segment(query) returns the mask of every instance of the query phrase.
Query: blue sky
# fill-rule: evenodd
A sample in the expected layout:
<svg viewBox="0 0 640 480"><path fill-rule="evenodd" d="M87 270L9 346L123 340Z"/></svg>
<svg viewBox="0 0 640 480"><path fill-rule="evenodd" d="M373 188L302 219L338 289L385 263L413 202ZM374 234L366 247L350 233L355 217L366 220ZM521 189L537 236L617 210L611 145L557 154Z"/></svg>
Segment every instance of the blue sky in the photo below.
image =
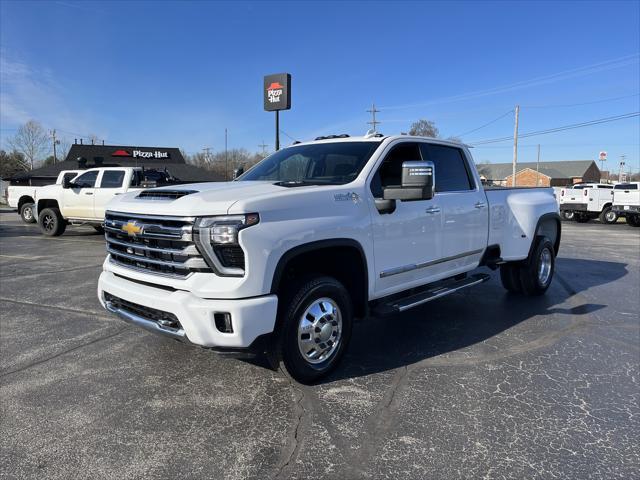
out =
<svg viewBox="0 0 640 480"><path fill-rule="evenodd" d="M422 117L435 121L443 136L458 135L486 124L521 104L520 129L522 133L581 122L640 110L640 2L355 2L291 3L269 2L140 2L0 1L1 144L30 117L70 139L93 133L110 143L181 147L193 153L206 146L223 149L225 126L229 131L229 146L257 151L262 139L273 148L273 114L262 111L262 75L289 71L293 78L293 109L281 114L281 129L296 140L332 133L364 134L369 116L366 111L373 101L380 108L381 132L389 134L407 131L411 122ZM521 140L520 160L535 160L537 142L541 144L542 160L595 159L601 149L609 152L609 168L625 153L634 170L640 169L640 123L635 118ZM469 142L513 135L513 113L461 138ZM477 161L511 161L511 143L507 141L473 149Z"/></svg>

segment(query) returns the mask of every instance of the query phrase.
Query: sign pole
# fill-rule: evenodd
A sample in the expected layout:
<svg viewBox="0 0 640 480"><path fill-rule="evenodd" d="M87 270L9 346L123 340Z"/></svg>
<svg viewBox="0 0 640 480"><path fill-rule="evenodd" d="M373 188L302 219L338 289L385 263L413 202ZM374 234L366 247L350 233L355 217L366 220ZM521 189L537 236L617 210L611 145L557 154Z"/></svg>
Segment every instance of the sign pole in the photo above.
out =
<svg viewBox="0 0 640 480"><path fill-rule="evenodd" d="M279 110L276 110L275 113L275 151L278 151L280 147L279 132Z"/></svg>

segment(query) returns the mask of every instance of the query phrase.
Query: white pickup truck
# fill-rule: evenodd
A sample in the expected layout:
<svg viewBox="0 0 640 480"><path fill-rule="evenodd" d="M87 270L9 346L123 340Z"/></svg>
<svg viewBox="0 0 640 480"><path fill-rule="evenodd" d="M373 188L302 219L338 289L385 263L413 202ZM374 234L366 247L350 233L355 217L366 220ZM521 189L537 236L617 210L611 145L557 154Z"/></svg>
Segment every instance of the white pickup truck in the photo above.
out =
<svg viewBox="0 0 640 480"><path fill-rule="evenodd" d="M627 224L636 227L640 227L640 182L631 182L629 183L623 183L615 185L614 191L613 210L620 216L625 217Z"/></svg>
<svg viewBox="0 0 640 480"><path fill-rule="evenodd" d="M23 186L17 185L9 185L7 188L7 203L12 208L16 208L22 220L26 223L36 223L36 217L33 210L36 192L45 186L35 186L27 185ZM83 170L64 170L59 173L55 183L58 185L62 184L65 178L71 180L77 176Z"/></svg>
<svg viewBox="0 0 640 480"><path fill-rule="evenodd" d="M585 223L594 218L598 218L600 222L607 224L613 224L617 222L618 215L613 208L613 185L600 183L584 183L561 189L560 210L563 217L568 220L572 219L580 223Z"/></svg>
<svg viewBox="0 0 640 480"><path fill-rule="evenodd" d="M99 167L85 170L72 180L64 178L62 183L43 187L37 190L35 197L35 209L34 213L42 233L48 236L58 236L65 232L67 224L78 225L85 224L93 226L97 231L102 232L106 205L114 197L132 190L140 190L142 178L142 169L135 167Z"/></svg>
<svg viewBox="0 0 640 480"><path fill-rule="evenodd" d="M353 319L401 312L487 280L490 275L472 272L481 266L500 268L502 284L508 291L530 295L544 294L552 280L561 231L558 207L551 188L484 190L468 149L461 144L419 137L370 134L363 137L332 136L290 146L271 155L232 182L193 184L182 187L162 188L121 195L110 202L104 223L108 254L99 280L98 295L103 307L130 323L181 341L221 351L254 350L266 352L271 362L300 382L313 382L336 366L349 342Z"/></svg>

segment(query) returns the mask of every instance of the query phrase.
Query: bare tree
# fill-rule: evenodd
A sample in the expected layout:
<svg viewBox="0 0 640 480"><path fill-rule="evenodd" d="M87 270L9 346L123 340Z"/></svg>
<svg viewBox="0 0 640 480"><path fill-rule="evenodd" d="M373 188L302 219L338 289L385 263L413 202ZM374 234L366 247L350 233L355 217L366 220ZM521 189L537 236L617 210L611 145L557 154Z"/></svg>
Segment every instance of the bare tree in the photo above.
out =
<svg viewBox="0 0 640 480"><path fill-rule="evenodd" d="M50 150L50 143L49 138L41 124L33 120L29 120L27 123L19 127L15 135L8 140L8 143L11 148L23 154L32 171L36 163L45 157Z"/></svg>
<svg viewBox="0 0 640 480"><path fill-rule="evenodd" d="M60 142L57 146L57 157L58 161L64 161L66 158L71 147L71 143L68 139L62 138L58 141Z"/></svg>
<svg viewBox="0 0 640 480"><path fill-rule="evenodd" d="M409 135L416 136L422 136L429 137L438 138L439 134L439 131L434 122L426 119L420 119L412 124L409 131Z"/></svg>

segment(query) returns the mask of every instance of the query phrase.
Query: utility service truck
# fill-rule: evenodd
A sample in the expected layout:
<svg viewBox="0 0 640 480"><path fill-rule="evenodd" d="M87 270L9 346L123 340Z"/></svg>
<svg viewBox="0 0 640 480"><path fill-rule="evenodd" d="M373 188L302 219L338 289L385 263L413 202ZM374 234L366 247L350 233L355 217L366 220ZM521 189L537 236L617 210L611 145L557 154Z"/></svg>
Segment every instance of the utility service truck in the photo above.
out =
<svg viewBox="0 0 640 480"><path fill-rule="evenodd" d="M509 292L541 296L551 284L561 234L558 206L550 188L512 188L484 190L467 146L423 137L368 135L363 137L331 136L293 145L271 155L232 182L166 187L119 195L109 204L104 223L108 255L99 279L98 295L103 307L128 322L170 338L224 352L250 351L266 353L271 363L301 382L313 382L335 368L350 341L353 320L402 312L488 280L490 275L474 271L479 267L500 268L501 282Z"/></svg>
<svg viewBox="0 0 640 480"><path fill-rule="evenodd" d="M37 191L46 186L16 185L9 185L7 188L7 202L10 207L17 209L20 216L25 223L34 223L38 220L34 213L34 203ZM71 180L77 176L83 170L64 170L59 173L55 183L57 185L61 185L64 179Z"/></svg>
<svg viewBox="0 0 640 480"><path fill-rule="evenodd" d="M592 219L597 218L603 223L608 224L616 223L618 215L613 208L613 185L609 184L595 183L579 184L561 189L560 210L564 218L568 220L572 219L580 223L585 223Z"/></svg>
<svg viewBox="0 0 640 480"><path fill-rule="evenodd" d="M627 224L636 227L640 227L640 182L631 182L629 183L623 183L615 185L614 189L613 210L620 216L625 217Z"/></svg>

